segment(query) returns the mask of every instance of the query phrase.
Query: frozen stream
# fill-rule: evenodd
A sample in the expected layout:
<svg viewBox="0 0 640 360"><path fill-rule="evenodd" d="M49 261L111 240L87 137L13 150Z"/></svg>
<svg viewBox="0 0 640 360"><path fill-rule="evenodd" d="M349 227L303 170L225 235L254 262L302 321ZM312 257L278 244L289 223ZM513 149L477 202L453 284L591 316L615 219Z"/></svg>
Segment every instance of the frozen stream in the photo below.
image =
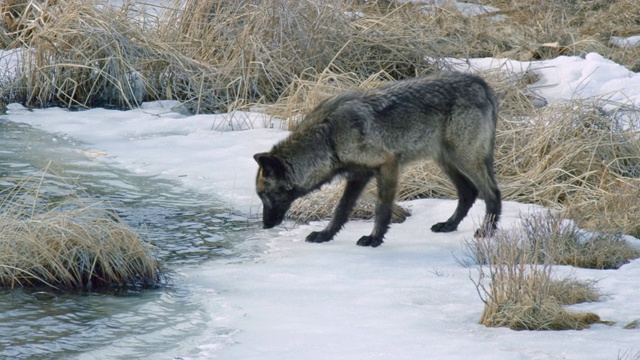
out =
<svg viewBox="0 0 640 360"><path fill-rule="evenodd" d="M196 268L206 259L237 259L250 256L257 251L257 242L251 240L257 226L245 217L236 216L224 209L216 199L191 192L168 181L132 174L108 166L96 159L86 156L81 143L73 139L60 137L35 129L27 125L0 120L0 191L12 185L22 177L33 174L54 161L54 168L68 175L90 196L108 200L121 217L131 226L140 230L146 240L153 242L164 271L169 275L170 283L164 288L113 294L98 293L78 294L61 294L30 290L0 290L0 359L55 359L70 358L115 344L117 355L110 349L108 354L98 355L94 358L116 357L139 358L150 353L167 352L196 333L204 331L213 332L219 331L222 338L230 330L223 327L211 329L211 294L191 288L182 281L179 269ZM55 186L55 182L48 180L49 186ZM205 302L210 306L205 310L202 306Z"/></svg>

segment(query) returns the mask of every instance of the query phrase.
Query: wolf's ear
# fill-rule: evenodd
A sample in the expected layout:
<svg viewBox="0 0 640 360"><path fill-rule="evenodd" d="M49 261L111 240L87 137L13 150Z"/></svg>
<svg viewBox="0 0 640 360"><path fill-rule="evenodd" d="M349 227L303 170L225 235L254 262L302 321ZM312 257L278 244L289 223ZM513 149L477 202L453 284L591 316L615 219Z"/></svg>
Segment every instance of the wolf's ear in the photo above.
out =
<svg viewBox="0 0 640 360"><path fill-rule="evenodd" d="M285 172L285 168L280 160L269 153L259 153L254 155L254 158L259 165L263 169L265 177L273 177L280 178L284 177Z"/></svg>

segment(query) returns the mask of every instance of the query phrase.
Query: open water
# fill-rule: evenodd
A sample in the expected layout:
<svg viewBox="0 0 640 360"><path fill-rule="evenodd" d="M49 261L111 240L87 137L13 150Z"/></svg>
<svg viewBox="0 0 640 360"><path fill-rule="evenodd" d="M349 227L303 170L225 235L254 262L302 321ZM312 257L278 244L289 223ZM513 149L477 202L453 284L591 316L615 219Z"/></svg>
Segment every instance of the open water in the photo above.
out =
<svg viewBox="0 0 640 360"><path fill-rule="evenodd" d="M215 331L222 337L231 330L223 327L212 329L210 323L210 304L206 311L204 304L210 300L210 294L199 293L198 289L181 284L180 269L198 267L203 261L218 258L240 261L260 251L260 243L256 238L257 222L224 208L214 197L193 193L168 181L111 168L97 156L86 156L82 144L72 139L53 135L26 125L5 121L0 116L0 193L25 177L38 174L48 166L58 175L65 174L77 189L88 196L105 201L129 225L140 232L145 240L153 244L167 282L164 286L153 289L131 289L107 292L62 293L49 289L0 289L0 359L145 358L148 353L169 353L177 344L203 331ZM44 180L48 189L63 185L58 181L45 175Z"/></svg>

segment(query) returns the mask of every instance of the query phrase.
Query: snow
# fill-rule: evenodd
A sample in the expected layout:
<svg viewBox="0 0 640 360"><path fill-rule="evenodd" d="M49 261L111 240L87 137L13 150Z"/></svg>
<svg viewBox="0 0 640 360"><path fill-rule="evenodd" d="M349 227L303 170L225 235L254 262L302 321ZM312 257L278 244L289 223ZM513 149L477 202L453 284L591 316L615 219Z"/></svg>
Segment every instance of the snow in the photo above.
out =
<svg viewBox="0 0 640 360"><path fill-rule="evenodd" d="M613 36L610 38L610 42L615 45L623 48L640 46L640 35L633 35L635 36L623 37Z"/></svg>
<svg viewBox="0 0 640 360"><path fill-rule="evenodd" d="M18 74L19 70L19 62L22 57L22 49L18 48L19 49L5 50L0 50L0 77L3 81L12 79Z"/></svg>
<svg viewBox="0 0 640 360"><path fill-rule="evenodd" d="M558 268L559 274L573 274L576 278L598 280L598 288L607 295L603 301L572 306L571 310L595 312L614 326L596 325L583 331L533 332L484 327L477 323L484 307L471 280L475 269L462 266L456 259L463 256L464 239L470 239L483 214L485 205L479 200L455 233L437 234L428 230L433 223L446 219L455 209L455 201L427 199L405 203L414 213L405 223L392 226L383 245L374 249L355 246L355 240L371 231L372 221L351 221L332 243L310 244L302 241L309 232L323 228L325 221L304 225L287 224L270 230L257 229L250 236L257 237L266 247L250 261L212 260L201 265L179 269L181 284L203 298L202 305L208 329L177 345L169 352L148 353L149 358L228 359L615 359L619 354L640 352L639 330L624 330L623 326L640 317L640 259L613 271ZM254 112L190 116L184 113L177 102L159 101L128 111L94 109L78 113L56 108L29 110L12 103L0 119L31 124L51 133L52 139L72 139L86 158L139 174L158 176L203 193L212 194L237 211L255 219L261 204L253 191L257 166L251 155L265 151L288 134L277 119ZM632 105L640 106L640 76L595 53L583 57L564 57L538 62L520 62L504 59L473 59L458 63L461 69L497 68L535 72L541 79L530 87L550 103L568 99L598 97ZM500 226L506 229L517 225L519 214L542 210L537 206L505 202ZM116 349L117 341L112 347L86 353L79 358L93 359Z"/></svg>
<svg viewBox="0 0 640 360"><path fill-rule="evenodd" d="M405 2L411 2L415 3L424 4L428 9L430 8L434 9L441 8L446 5L451 4L464 16L471 17L471 16L482 15L498 11L500 9L490 6L471 3L448 0L401 0L400 3Z"/></svg>
<svg viewBox="0 0 640 360"><path fill-rule="evenodd" d="M508 72L519 73L530 71L539 76L539 80L530 86L531 90L550 103L566 100L576 99L599 99L612 103L609 108L620 104L636 106L640 106L640 74L632 72L623 66L603 57L596 53L589 53L583 58L575 56L560 56L554 59L539 61L519 61L508 59L501 59L487 58L463 60L449 59L454 65L457 70L464 71L487 69L501 69Z"/></svg>

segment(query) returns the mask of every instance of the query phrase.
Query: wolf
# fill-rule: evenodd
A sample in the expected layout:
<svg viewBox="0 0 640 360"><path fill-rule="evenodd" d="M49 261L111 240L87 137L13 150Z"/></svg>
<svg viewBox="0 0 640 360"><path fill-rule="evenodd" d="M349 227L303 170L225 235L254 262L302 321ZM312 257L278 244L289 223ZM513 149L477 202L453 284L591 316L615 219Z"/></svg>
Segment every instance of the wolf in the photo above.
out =
<svg viewBox="0 0 640 360"><path fill-rule="evenodd" d="M399 81L371 90L347 92L324 100L308 113L293 132L269 151L255 154L254 158L259 166L256 179L256 191L263 204L263 228L271 228L280 224L293 201L317 189L337 176L346 178L346 186L332 218L324 230L311 232L306 238L307 242L320 243L332 240L345 224L361 192L374 176L377 181L377 198L374 225L371 235L361 236L356 245L376 247L382 244L390 223L398 182L398 174L403 165L421 159L433 159L456 187L458 198L457 208L448 220L437 223L430 228L434 232L453 232L465 217L480 193L486 203L486 214L483 225L475 233L476 237L490 236L496 228L501 211L501 194L494 175L493 159L498 106L493 90L482 78L474 75L453 72L428 75Z"/></svg>

